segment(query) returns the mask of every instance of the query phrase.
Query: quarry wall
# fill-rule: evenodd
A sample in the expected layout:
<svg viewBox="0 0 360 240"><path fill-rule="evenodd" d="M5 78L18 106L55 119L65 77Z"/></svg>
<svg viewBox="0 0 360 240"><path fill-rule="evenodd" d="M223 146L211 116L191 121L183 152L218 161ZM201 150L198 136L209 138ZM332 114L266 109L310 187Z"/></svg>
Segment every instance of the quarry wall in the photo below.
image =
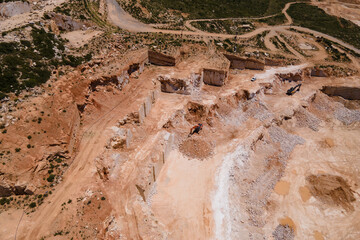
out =
<svg viewBox="0 0 360 240"><path fill-rule="evenodd" d="M228 71L222 70L210 69L204 68L203 70L202 79L205 84L216 86L223 86L228 78Z"/></svg>
<svg viewBox="0 0 360 240"><path fill-rule="evenodd" d="M321 91L330 96L340 96L344 98L344 99L353 100L360 100L360 88L355 87L337 86L324 86Z"/></svg>
<svg viewBox="0 0 360 240"><path fill-rule="evenodd" d="M177 61L177 58L169 55L165 55L165 54L149 50L148 53L148 57L149 63L156 65L163 66L175 66Z"/></svg>
<svg viewBox="0 0 360 240"><path fill-rule="evenodd" d="M235 55L225 54L224 55L230 62L230 68L234 69L238 69L243 70L243 69L260 70L264 70L265 64L265 63L259 60L250 58L243 58Z"/></svg>

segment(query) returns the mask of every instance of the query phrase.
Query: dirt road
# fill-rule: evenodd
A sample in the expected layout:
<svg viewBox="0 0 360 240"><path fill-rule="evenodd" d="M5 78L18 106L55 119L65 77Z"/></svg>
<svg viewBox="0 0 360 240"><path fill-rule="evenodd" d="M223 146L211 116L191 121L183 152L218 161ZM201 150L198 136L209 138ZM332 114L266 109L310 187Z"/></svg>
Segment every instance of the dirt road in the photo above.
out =
<svg viewBox="0 0 360 240"><path fill-rule="evenodd" d="M93 182L93 176L96 170L93 160L103 151L104 147L112 132L109 128L116 125L117 121L123 117L133 109L137 103L137 100L141 99L142 95L152 85L151 81L130 81L125 90L129 94L121 95L117 100L118 104L107 112L85 129L80 142L78 153L70 167L63 177L63 182L58 185L56 190L48 199L49 203L43 205L30 217L23 219L23 224L19 224L18 239L37 239L50 232L55 230L51 228L61 210L61 204L74 196L78 196L80 190ZM45 220L48 224L44 224Z"/></svg>
<svg viewBox="0 0 360 240"><path fill-rule="evenodd" d="M109 19L111 19L111 22L120 28L135 32L155 32L167 34L184 34L182 35L200 36L214 38L234 38L235 36L238 38L250 38L256 35L265 31L269 31L273 30L278 31L289 29L290 27L294 29L312 34L316 36L322 37L332 41L352 50L360 55L360 50L351 45L331 36L317 31L302 27L294 26L289 26L293 22L291 17L287 14L287 10L290 6L296 2L287 3L282 11L285 15L288 21L286 25L272 26L259 28L249 33L241 35L220 34L214 33L210 33L197 30L197 31L189 31L167 30L155 29L142 23L135 19L123 10L115 0L107 0L109 12ZM193 30L196 30L190 23L194 21L200 21L198 20L192 20L187 22L186 26ZM218 20L216 19L205 19L208 20Z"/></svg>

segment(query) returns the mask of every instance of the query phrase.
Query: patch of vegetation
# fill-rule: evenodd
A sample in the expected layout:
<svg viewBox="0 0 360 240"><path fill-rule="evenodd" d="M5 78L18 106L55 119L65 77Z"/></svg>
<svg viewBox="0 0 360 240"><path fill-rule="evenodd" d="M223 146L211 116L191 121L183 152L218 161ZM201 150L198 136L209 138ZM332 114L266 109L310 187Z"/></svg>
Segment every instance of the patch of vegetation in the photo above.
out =
<svg viewBox="0 0 360 240"><path fill-rule="evenodd" d="M151 18L156 22L165 21L169 15L177 15L181 16L181 12L187 14L189 19L219 18L238 17L246 17L265 16L280 13L286 3L291 2L291 0L226 0L221 2L221 4L216 0L185 0L181 1L163 0L141 0L140 3L144 7L151 13ZM133 15L136 17L143 16L142 12ZM129 2L137 2L133 0ZM136 11L142 11L140 9Z"/></svg>
<svg viewBox="0 0 360 240"><path fill-rule="evenodd" d="M0 199L0 205L2 205L9 204L11 200L9 199L11 198L6 198L4 197Z"/></svg>
<svg viewBox="0 0 360 240"><path fill-rule="evenodd" d="M284 14L282 13L271 17L257 20L258 22L265 23L271 26L278 25L280 25L286 22L287 19L286 18Z"/></svg>
<svg viewBox="0 0 360 240"><path fill-rule="evenodd" d="M81 56L77 57L65 54L64 40L58 38L50 32L46 32L43 28L34 26L32 27L31 34L32 41L21 40L20 43L16 42L1 42L0 45L0 99L4 97L9 93L18 91L28 87L33 87L45 83L50 78L52 70L62 65L68 65L75 67L82 63L90 60L92 56L89 54L83 57ZM41 119L37 121L41 124Z"/></svg>
<svg viewBox="0 0 360 240"><path fill-rule="evenodd" d="M264 40L265 36L271 31L265 31L261 33L254 36L247 40L247 42L252 42L254 47L260 48L261 49L268 50L265 44Z"/></svg>
<svg viewBox="0 0 360 240"><path fill-rule="evenodd" d="M55 175L54 174L50 174L48 178L47 179L48 182L53 182L55 177Z"/></svg>
<svg viewBox="0 0 360 240"><path fill-rule="evenodd" d="M254 26L251 22L243 20L215 20L211 21L197 21L192 23L193 26L204 31L215 33L238 34L240 34L254 30Z"/></svg>
<svg viewBox="0 0 360 240"><path fill-rule="evenodd" d="M351 62L350 58L348 57L346 53L341 52L336 48L333 45L335 44L331 41L323 38L321 41L321 42L324 46L327 52L330 56L331 59L330 60L338 62Z"/></svg>
<svg viewBox="0 0 360 240"><path fill-rule="evenodd" d="M284 41L296 51L302 55L306 57L312 57L308 55L303 51L303 50L298 47L298 45L296 41L296 37L295 39L291 34L290 36L288 35L280 34L280 35Z"/></svg>
<svg viewBox="0 0 360 240"><path fill-rule="evenodd" d="M61 235L59 236L63 235L63 231L58 231L54 233L54 236Z"/></svg>
<svg viewBox="0 0 360 240"><path fill-rule="evenodd" d="M292 54L292 52L287 48L286 44L279 39L278 36L273 36L275 37L271 37L270 40L275 46L277 48L281 50L282 50L287 53Z"/></svg>
<svg viewBox="0 0 360 240"><path fill-rule="evenodd" d="M146 45L151 49L157 51L170 52L184 43L192 43L202 45L206 45L204 41L185 39L181 39L180 35L164 34L160 33L147 34L147 33L143 35L143 37L142 42ZM137 43L138 40L140 35L136 35L138 36L132 36L126 37L125 36L123 40L126 42L133 42ZM132 45L128 45L129 49Z"/></svg>
<svg viewBox="0 0 360 240"><path fill-rule="evenodd" d="M99 14L99 7L97 1L81 0L83 1L74 0L70 0L70 5L73 10L71 14L73 16L77 14L78 14L80 19L83 19L88 18L83 15L89 16L87 17L93 22L97 24L98 26L108 28L113 26L109 25L106 20L106 15L105 18Z"/></svg>
<svg viewBox="0 0 360 240"><path fill-rule="evenodd" d="M342 40L360 49L360 27L348 20L338 17L329 15L325 13L325 11L315 6L309 5L304 3L292 4L288 10L288 14L293 18L294 24L321 32L332 36Z"/></svg>
<svg viewBox="0 0 360 240"><path fill-rule="evenodd" d="M218 49L222 49L230 53L242 53L243 51L243 46L239 44L235 41L232 41L231 39L227 39L223 41L215 40L214 41L214 42Z"/></svg>
<svg viewBox="0 0 360 240"><path fill-rule="evenodd" d="M33 202L29 204L30 209L31 208L35 208L36 207L36 203L34 202Z"/></svg>

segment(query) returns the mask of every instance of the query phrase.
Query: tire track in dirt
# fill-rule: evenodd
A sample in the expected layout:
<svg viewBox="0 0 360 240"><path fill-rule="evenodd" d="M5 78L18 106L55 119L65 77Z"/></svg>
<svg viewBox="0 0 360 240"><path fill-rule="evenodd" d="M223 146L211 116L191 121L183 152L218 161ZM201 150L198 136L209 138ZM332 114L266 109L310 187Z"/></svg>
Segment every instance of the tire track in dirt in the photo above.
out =
<svg viewBox="0 0 360 240"><path fill-rule="evenodd" d="M245 39L253 37L265 31L277 31L286 30L291 27L296 30L306 32L312 34L316 36L322 37L337 43L360 54L360 50L349 44L329 35L306 28L302 27L294 26L290 26L293 22L292 18L288 15L287 11L289 7L293 4L301 2L293 2L287 3L282 11L285 15L288 21L285 25L272 26L259 28L249 33L238 35L224 34L212 33L204 32L199 30L194 32L190 31L168 30L156 29L149 26L140 22L131 16L120 7L118 3L114 0L107 0L108 7L112 9L109 13L109 19L112 19L112 23L117 26L124 29L134 32L152 32L168 34L186 35L195 36L202 36L212 38L233 38L235 37ZM193 26L189 23L185 25L193 30L195 30ZM198 21L204 19L199 19L197 20L190 20L193 21ZM141 27L137 26L141 23ZM129 25L123 23L127 22ZM205 20L211 20L210 18ZM147 26L145 29L144 25ZM116 11L113 9L117 9Z"/></svg>
<svg viewBox="0 0 360 240"><path fill-rule="evenodd" d="M125 90L129 92L119 100L119 104L111 109L91 125L84 132L80 140L80 144L78 153L70 167L63 177L63 182L59 184L55 191L48 200L51 203L40 206L31 218L32 224L26 229L22 229L19 234L22 239L38 239L48 231L52 224L55 221L61 210L61 204L69 199L74 194L79 192L84 185L90 183L93 175L91 169L93 160L102 152L108 138L108 135L103 133L112 126L125 114L124 110L124 106L127 106L126 110L131 108L142 93L138 90L143 89L144 81L132 81ZM45 225L44 222L50 223Z"/></svg>

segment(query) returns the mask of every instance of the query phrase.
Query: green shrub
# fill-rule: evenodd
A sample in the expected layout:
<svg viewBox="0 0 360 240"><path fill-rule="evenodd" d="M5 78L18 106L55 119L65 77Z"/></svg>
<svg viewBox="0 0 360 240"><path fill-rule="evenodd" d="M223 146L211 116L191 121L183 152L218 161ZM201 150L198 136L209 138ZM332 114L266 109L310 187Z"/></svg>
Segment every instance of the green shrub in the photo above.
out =
<svg viewBox="0 0 360 240"><path fill-rule="evenodd" d="M48 178L47 179L48 182L53 182L55 177L55 175L54 174L50 174Z"/></svg>
<svg viewBox="0 0 360 240"><path fill-rule="evenodd" d="M29 204L29 207L32 208L36 207L36 203L34 202L33 202Z"/></svg>
<svg viewBox="0 0 360 240"><path fill-rule="evenodd" d="M350 21L343 18L338 17L329 15L323 10L315 6L309 5L304 3L292 4L288 10L289 15L293 18L295 24L304 27L308 28L327 34L340 39L355 46L355 47L360 48L360 27Z"/></svg>
<svg viewBox="0 0 360 240"><path fill-rule="evenodd" d="M0 205L3 205L7 203L7 199L3 197L3 198L0 199Z"/></svg>

